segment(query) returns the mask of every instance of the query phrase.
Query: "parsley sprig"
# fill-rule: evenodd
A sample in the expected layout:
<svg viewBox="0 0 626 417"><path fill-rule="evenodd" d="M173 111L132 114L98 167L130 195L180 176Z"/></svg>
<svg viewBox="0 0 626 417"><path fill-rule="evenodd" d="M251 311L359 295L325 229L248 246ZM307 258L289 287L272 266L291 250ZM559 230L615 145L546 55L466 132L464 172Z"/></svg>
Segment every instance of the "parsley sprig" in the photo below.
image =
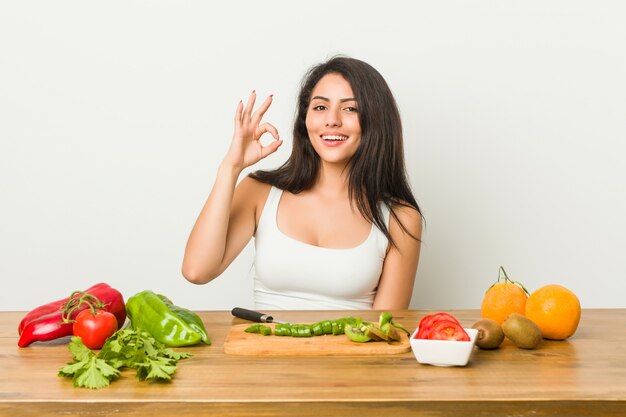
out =
<svg viewBox="0 0 626 417"><path fill-rule="evenodd" d="M190 357L190 353L176 352L157 341L148 333L142 330L126 328L118 331L108 339L102 349L97 354L85 346L79 337L72 337L69 347L74 359L60 370L58 376L73 377L73 386L97 389L108 386L112 380L116 379L120 373L119 369L125 367L133 368L137 370L136 376L141 380L171 380L172 376L176 370L178 360Z"/></svg>

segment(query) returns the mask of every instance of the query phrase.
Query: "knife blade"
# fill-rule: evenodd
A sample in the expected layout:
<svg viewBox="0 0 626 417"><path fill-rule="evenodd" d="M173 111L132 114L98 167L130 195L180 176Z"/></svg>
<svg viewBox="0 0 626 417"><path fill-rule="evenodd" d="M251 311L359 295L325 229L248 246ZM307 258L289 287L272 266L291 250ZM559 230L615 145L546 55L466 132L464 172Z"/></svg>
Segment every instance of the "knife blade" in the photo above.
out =
<svg viewBox="0 0 626 417"><path fill-rule="evenodd" d="M234 307L231 312L233 316L244 319L260 323L276 323L281 324L285 323L284 321L274 320L273 316L263 313L239 307Z"/></svg>

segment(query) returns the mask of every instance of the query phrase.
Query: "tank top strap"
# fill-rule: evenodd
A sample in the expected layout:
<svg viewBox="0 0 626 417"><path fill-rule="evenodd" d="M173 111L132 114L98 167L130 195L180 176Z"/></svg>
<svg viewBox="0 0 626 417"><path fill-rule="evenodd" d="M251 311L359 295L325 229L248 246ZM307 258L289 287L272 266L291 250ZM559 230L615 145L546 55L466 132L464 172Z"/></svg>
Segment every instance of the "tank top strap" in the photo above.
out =
<svg viewBox="0 0 626 417"><path fill-rule="evenodd" d="M381 230L374 226L376 230L376 237L378 249L379 254L384 258L386 255L389 243L388 239ZM380 202L380 206L383 216L383 220L389 231L390 223L390 219L391 215L390 208L386 203Z"/></svg>
<svg viewBox="0 0 626 417"><path fill-rule="evenodd" d="M270 190L265 203L263 207L259 221L259 228L265 226L267 230L271 230L275 227L273 225L275 222L278 206L283 190L280 189L274 186L271 186Z"/></svg>

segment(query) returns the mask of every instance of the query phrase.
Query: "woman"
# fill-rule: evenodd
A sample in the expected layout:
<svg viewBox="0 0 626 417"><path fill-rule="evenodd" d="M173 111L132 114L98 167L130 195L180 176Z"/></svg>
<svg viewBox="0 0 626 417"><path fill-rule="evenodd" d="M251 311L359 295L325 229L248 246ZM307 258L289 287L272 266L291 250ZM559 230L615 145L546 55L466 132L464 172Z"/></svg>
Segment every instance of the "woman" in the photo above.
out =
<svg viewBox="0 0 626 417"><path fill-rule="evenodd" d="M236 184L241 171L276 151L282 143L276 127L260 121L272 102L271 95L253 112L256 96L253 92L245 106L240 100L235 113L235 127L231 146L219 168L213 189L193 228L186 247L182 271L186 279L197 284L207 283L221 274L254 236L256 248L254 294L256 309L405 309L409 306L419 257L422 217L407 181L404 164L401 123L395 100L383 77L366 62L346 57L335 57L312 68L305 76L299 96L291 156L280 168L270 171L257 171ZM264 146L259 140L264 133L270 133L275 140Z"/></svg>

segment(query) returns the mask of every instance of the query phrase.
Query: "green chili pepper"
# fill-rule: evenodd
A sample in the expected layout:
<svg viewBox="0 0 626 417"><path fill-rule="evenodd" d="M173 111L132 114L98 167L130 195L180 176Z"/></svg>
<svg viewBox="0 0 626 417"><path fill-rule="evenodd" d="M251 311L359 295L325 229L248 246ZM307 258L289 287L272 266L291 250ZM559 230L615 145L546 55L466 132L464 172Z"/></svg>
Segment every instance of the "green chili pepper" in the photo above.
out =
<svg viewBox="0 0 626 417"><path fill-rule="evenodd" d="M321 323L322 325L324 335L325 334L332 334L332 324L330 320L326 320Z"/></svg>
<svg viewBox="0 0 626 417"><path fill-rule="evenodd" d="M383 312L380 314L378 327L381 328L387 323L391 322L392 320L392 316L390 313L386 312Z"/></svg>
<svg viewBox="0 0 626 417"><path fill-rule="evenodd" d="M260 324L255 324L248 327L244 330L244 332L251 333L257 333L261 332L259 330Z"/></svg>
<svg viewBox="0 0 626 417"><path fill-rule="evenodd" d="M275 328L275 335L280 336L291 336L291 326L288 322L283 324L277 324Z"/></svg>
<svg viewBox="0 0 626 417"><path fill-rule="evenodd" d="M357 326L361 326L362 322L361 318L348 317L345 317L334 320L326 320L311 324L301 324L279 323L274 326L274 336L307 337L329 335L339 335L344 334L346 325ZM272 329L259 323L247 327L245 331L251 333L260 333L266 335L272 334Z"/></svg>
<svg viewBox="0 0 626 417"><path fill-rule="evenodd" d="M322 323L318 322L311 325L311 328L314 336L320 336L324 334L324 331Z"/></svg>
<svg viewBox="0 0 626 417"><path fill-rule="evenodd" d="M295 324L291 326L291 333L292 337L312 337L313 335L312 331L311 330L311 326L302 324Z"/></svg>
<svg viewBox="0 0 626 417"><path fill-rule="evenodd" d="M273 334L271 328L265 325L261 324L256 324L254 325L250 326L244 330L245 332L252 333L259 333L265 336Z"/></svg>
<svg viewBox="0 0 626 417"><path fill-rule="evenodd" d="M343 327L335 321L334 320L331 322L332 328L332 334L334 335L338 335L343 334Z"/></svg>
<svg viewBox="0 0 626 417"><path fill-rule="evenodd" d="M149 290L145 290L129 298L126 304L126 310L132 326L135 329L139 328L144 330L151 334L156 340L168 346L187 346L199 343L203 340L203 334L196 329L200 326L196 319L191 320L191 315L195 314L188 310L187 313L182 313L180 308L172 309L173 304L170 302L166 303L163 299L153 292ZM207 335L206 337L207 343L210 343Z"/></svg>

